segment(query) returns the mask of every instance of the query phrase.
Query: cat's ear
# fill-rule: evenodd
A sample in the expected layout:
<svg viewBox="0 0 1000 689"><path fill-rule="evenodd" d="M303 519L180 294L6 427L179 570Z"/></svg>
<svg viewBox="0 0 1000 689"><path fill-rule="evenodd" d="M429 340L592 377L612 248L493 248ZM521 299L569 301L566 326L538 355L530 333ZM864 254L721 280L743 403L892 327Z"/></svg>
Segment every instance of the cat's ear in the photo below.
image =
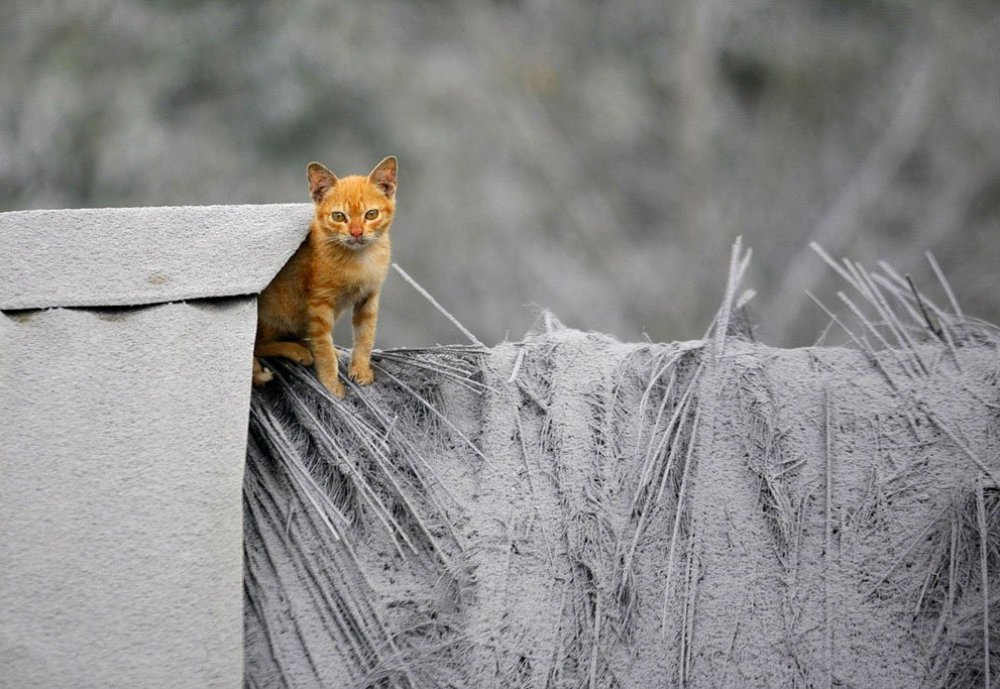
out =
<svg viewBox="0 0 1000 689"><path fill-rule="evenodd" d="M317 162L311 162L307 168L307 175L309 183L309 190L314 203L319 203L330 188L337 184L337 179L335 175L323 165Z"/></svg>
<svg viewBox="0 0 1000 689"><path fill-rule="evenodd" d="M394 197L397 186L397 159L393 156L388 156L377 165L368 176L369 181L377 186L390 199Z"/></svg>

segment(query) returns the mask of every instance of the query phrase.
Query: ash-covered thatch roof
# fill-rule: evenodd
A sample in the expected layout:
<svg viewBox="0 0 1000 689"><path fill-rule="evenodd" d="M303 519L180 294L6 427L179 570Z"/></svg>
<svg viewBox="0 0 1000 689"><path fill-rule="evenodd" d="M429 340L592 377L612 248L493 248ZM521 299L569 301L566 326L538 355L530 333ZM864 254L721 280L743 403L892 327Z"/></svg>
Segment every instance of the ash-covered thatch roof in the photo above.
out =
<svg viewBox="0 0 1000 689"><path fill-rule="evenodd" d="M605 336L564 329L548 316L525 340L486 349L479 346L387 351L376 357L376 383L339 401L327 397L308 369L277 363L277 381L253 396L245 489L246 681L249 687L662 687L981 687L1000 672L1000 425L1000 338L995 330L938 308L889 270L876 277L853 265L838 266L863 298L842 297L859 318L857 326L843 322L856 346L772 349L730 333L738 277L745 265L735 253L730 285L711 337L694 342L625 344Z"/></svg>

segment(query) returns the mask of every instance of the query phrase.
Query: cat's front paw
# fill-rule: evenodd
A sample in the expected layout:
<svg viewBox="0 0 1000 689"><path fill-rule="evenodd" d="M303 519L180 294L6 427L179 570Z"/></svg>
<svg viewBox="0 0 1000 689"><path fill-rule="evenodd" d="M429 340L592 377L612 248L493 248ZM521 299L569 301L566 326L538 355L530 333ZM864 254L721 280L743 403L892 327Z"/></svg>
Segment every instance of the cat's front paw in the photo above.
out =
<svg viewBox="0 0 1000 689"><path fill-rule="evenodd" d="M344 387L338 378L335 370L331 375L325 375L321 374L319 377L321 382L328 391L334 396L339 399L344 399L346 392Z"/></svg>
<svg viewBox="0 0 1000 689"><path fill-rule="evenodd" d="M354 366L353 361L349 369L349 375L351 379L360 385L367 385L372 383L374 379L374 374L369 364Z"/></svg>

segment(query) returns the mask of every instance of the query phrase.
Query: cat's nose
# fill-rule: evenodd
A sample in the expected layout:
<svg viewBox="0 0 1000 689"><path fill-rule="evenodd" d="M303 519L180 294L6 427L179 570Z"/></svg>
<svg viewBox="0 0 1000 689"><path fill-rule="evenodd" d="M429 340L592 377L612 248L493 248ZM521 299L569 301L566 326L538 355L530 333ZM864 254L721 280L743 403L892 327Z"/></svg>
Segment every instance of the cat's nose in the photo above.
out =
<svg viewBox="0 0 1000 689"><path fill-rule="evenodd" d="M363 229L359 227L351 227L350 232L351 236L356 239L361 237L362 233L363 233Z"/></svg>

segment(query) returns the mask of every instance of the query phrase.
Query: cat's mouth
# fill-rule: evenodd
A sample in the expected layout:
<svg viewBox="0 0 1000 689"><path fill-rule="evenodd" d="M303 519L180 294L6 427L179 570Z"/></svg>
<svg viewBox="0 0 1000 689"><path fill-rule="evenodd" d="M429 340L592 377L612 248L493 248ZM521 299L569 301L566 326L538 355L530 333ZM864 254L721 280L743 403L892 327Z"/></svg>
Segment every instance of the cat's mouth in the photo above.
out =
<svg viewBox="0 0 1000 689"><path fill-rule="evenodd" d="M339 236L332 238L332 242L349 249L358 250L366 247L373 243L376 238L363 235L359 237L347 236Z"/></svg>
<svg viewBox="0 0 1000 689"><path fill-rule="evenodd" d="M372 239L368 237L363 236L359 237L348 237L343 240L343 243L348 247L356 249L365 247L372 243Z"/></svg>

